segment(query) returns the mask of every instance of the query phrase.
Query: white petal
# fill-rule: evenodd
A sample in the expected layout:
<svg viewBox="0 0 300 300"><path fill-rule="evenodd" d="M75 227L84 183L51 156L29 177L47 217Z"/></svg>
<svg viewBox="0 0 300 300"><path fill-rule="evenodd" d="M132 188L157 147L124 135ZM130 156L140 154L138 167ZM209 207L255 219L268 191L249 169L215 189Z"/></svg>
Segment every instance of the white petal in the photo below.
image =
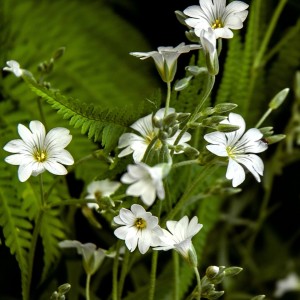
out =
<svg viewBox="0 0 300 300"><path fill-rule="evenodd" d="M228 27L224 27L222 28L218 28L214 29L214 34L215 32L216 39L221 38L228 39L233 38L233 33Z"/></svg>
<svg viewBox="0 0 300 300"><path fill-rule="evenodd" d="M195 5L193 5L188 7L182 12L186 15L190 17L198 19L196 18L198 18L202 15L202 11L200 7L201 6Z"/></svg>
<svg viewBox="0 0 300 300"><path fill-rule="evenodd" d="M234 30L241 29L243 27L243 23L241 19L242 18L240 18L236 15L231 15L230 17L226 18L226 20L224 22L226 27L230 28L231 29L236 29Z"/></svg>
<svg viewBox="0 0 300 300"><path fill-rule="evenodd" d="M50 130L46 136L45 141L45 147L47 147L47 149L58 148L64 148L70 143L72 139L72 135L70 135L70 131L68 129L60 127L58 127Z"/></svg>
<svg viewBox="0 0 300 300"><path fill-rule="evenodd" d="M134 143L139 143L144 141L144 138L141 137L136 134L132 133L123 133L119 139L118 146L118 148L123 148L129 146L130 146Z"/></svg>
<svg viewBox="0 0 300 300"><path fill-rule="evenodd" d="M264 166L263 162L260 157L254 154L248 154L246 155L241 155L236 158L237 161L245 166L253 175L258 182L260 182L260 176L258 175L263 175Z"/></svg>
<svg viewBox="0 0 300 300"><path fill-rule="evenodd" d="M232 186L235 187L236 187L242 183L245 179L245 172L242 166L240 166L237 162L230 158L229 159L229 163L227 168L226 177L226 178L230 180L232 179Z"/></svg>
<svg viewBox="0 0 300 300"><path fill-rule="evenodd" d="M203 12L209 21L214 22L217 16L216 17L216 12L213 5L212 0L200 0L200 6Z"/></svg>
<svg viewBox="0 0 300 300"><path fill-rule="evenodd" d="M114 235L118 238L124 240L125 240L126 236L128 232L128 228L125 226L120 226L122 227L118 227L114 232Z"/></svg>
<svg viewBox="0 0 300 300"><path fill-rule="evenodd" d="M221 145L226 146L227 145L227 141L225 133L216 131L218 132L214 132L210 133L204 135L204 139L208 142L212 144Z"/></svg>
<svg viewBox="0 0 300 300"><path fill-rule="evenodd" d="M226 14L231 14L240 12L246 10L249 6L249 5L241 1L233 1L227 5L225 11L226 9Z"/></svg>
<svg viewBox="0 0 300 300"><path fill-rule="evenodd" d="M141 135L146 137L147 136L153 132L154 132L154 129L152 123L152 115L150 114L138 120L130 126L132 128L139 132Z"/></svg>
<svg viewBox="0 0 300 300"><path fill-rule="evenodd" d="M47 170L51 173L57 175L66 175L67 173L67 169L62 165L54 161L45 161L44 166L46 170Z"/></svg>
<svg viewBox="0 0 300 300"><path fill-rule="evenodd" d="M36 146L35 141L31 132L28 128L21 124L19 124L18 127L18 132L23 141L28 145L30 145L30 147L32 147Z"/></svg>
<svg viewBox="0 0 300 300"><path fill-rule="evenodd" d="M24 182L31 176L32 172L32 168L31 164L26 164L28 165L20 165L18 171L18 176L20 181L23 182Z"/></svg>
<svg viewBox="0 0 300 300"><path fill-rule="evenodd" d="M138 245L139 251L142 253L140 254L145 254L148 250L152 241L151 232L148 230L141 230L141 234L139 238Z"/></svg>
<svg viewBox="0 0 300 300"><path fill-rule="evenodd" d="M49 159L53 159L52 158L58 162L59 163L66 165L70 165L74 164L74 160L72 156L67 150L63 149L62 148L59 152L53 153L50 152L49 155Z"/></svg>
<svg viewBox="0 0 300 300"><path fill-rule="evenodd" d="M226 150L225 146L221 145L207 145L206 147L209 151L218 156L223 157L227 157L228 155L227 151Z"/></svg>
<svg viewBox="0 0 300 300"><path fill-rule="evenodd" d="M141 205L137 204L133 204L131 207L131 210L133 214L137 217L139 217L146 213L146 211Z"/></svg>
<svg viewBox="0 0 300 300"><path fill-rule="evenodd" d="M30 149L23 140L19 139L15 139L7 143L3 148L5 151L13 153L20 153L22 152Z"/></svg>
<svg viewBox="0 0 300 300"><path fill-rule="evenodd" d="M27 155L21 154L14 154L9 156L8 156L4 159L5 161L6 162L13 165L18 165L25 164L25 165L33 161L33 158Z"/></svg>

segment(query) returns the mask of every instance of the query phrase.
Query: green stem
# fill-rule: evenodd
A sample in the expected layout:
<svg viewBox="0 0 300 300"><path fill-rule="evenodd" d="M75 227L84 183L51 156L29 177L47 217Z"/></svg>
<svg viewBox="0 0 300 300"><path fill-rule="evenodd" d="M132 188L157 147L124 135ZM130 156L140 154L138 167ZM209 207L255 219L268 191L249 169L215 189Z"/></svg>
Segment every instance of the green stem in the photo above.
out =
<svg viewBox="0 0 300 300"><path fill-rule="evenodd" d="M273 111L271 110L273 109L269 108L257 123L255 126L255 128L259 128L261 125L271 113Z"/></svg>
<svg viewBox="0 0 300 300"><path fill-rule="evenodd" d="M96 200L88 199L69 199L65 200L59 201L49 203L47 204L47 208L55 207L58 206L73 205L77 205L91 203L97 203L97 201Z"/></svg>
<svg viewBox="0 0 300 300"><path fill-rule="evenodd" d="M195 164L199 164L199 160L195 159L195 160L182 161L182 162L175 163L172 165L172 169L174 169L184 166Z"/></svg>
<svg viewBox="0 0 300 300"><path fill-rule="evenodd" d="M146 163L148 159L149 154L152 148L155 144L158 139L158 138L156 135L151 141L147 147L147 148L144 155L143 160Z"/></svg>
<svg viewBox="0 0 300 300"><path fill-rule="evenodd" d="M128 249L126 248L123 261L121 273L119 281L118 292L118 296L120 300L122 299L122 295L125 279L128 272L129 261L130 253Z"/></svg>
<svg viewBox="0 0 300 300"><path fill-rule="evenodd" d="M174 251L172 251L173 263L174 277L173 292L174 290L173 299L175 300L179 300L179 256L178 252Z"/></svg>
<svg viewBox="0 0 300 300"><path fill-rule="evenodd" d="M150 284L149 291L148 300L153 300L154 298L156 282L156 275L157 267L158 255L158 251L153 251L152 258L151 270L150 279Z"/></svg>
<svg viewBox="0 0 300 300"><path fill-rule="evenodd" d="M45 208L44 205L45 205L44 192L42 174L40 174L39 177L40 186L41 200L41 206L38 212L37 218L36 219L31 242L31 246L29 250L28 257L28 277L26 289L24 292L24 300L29 300L30 298L30 290L32 278L33 269L35 254L38 239L39 235Z"/></svg>
<svg viewBox="0 0 300 300"><path fill-rule="evenodd" d="M121 244L121 242L119 239L116 246L116 254L114 258L112 274L112 300L118 300L118 274L119 260L119 256Z"/></svg>
<svg viewBox="0 0 300 300"><path fill-rule="evenodd" d="M171 92L171 83L169 82L167 82L167 93L166 102L165 106L164 117L167 116L169 107L170 106Z"/></svg>
<svg viewBox="0 0 300 300"><path fill-rule="evenodd" d="M90 300L90 283L91 275L89 274L87 274L86 281L86 300Z"/></svg>
<svg viewBox="0 0 300 300"><path fill-rule="evenodd" d="M256 69L260 67L262 61L268 45L277 23L280 15L284 7L287 2L287 0L281 0L278 4L270 22L269 21L269 26L265 34L264 38L262 42L259 50L255 58L254 65L254 69Z"/></svg>
<svg viewBox="0 0 300 300"><path fill-rule="evenodd" d="M197 300L201 300L201 296L202 290L201 281L200 274L197 267L194 267L194 269L197 281L197 290L198 288L197 296Z"/></svg>

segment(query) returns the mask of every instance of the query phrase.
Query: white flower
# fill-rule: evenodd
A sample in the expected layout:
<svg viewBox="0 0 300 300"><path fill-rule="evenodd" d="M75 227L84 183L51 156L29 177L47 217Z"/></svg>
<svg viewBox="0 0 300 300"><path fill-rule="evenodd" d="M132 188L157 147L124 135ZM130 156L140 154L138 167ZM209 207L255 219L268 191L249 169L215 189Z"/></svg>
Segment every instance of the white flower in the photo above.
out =
<svg viewBox="0 0 300 300"><path fill-rule="evenodd" d="M170 169L170 165L164 163L156 165L153 168L143 163L139 163L135 165L128 165L127 170L128 172L121 177L121 181L126 184L132 184L126 189L126 194L132 196L140 196L142 201L148 206L152 205L156 198L157 197L162 200L165 196L165 192L163 184L163 178L166 176Z"/></svg>
<svg viewBox="0 0 300 300"><path fill-rule="evenodd" d="M230 3L226 6L226 0L199 0L200 6L196 5L191 6L185 9L183 13L189 17L185 21L188 26L194 28L195 34L199 37L202 30L206 30L210 27L213 29L216 36L216 38L232 38L234 33L229 29L241 29L246 18L248 14L247 9L249 5L241 1L234 1Z"/></svg>
<svg viewBox="0 0 300 300"><path fill-rule="evenodd" d="M31 121L29 125L30 130L22 124L18 124L18 132L21 138L9 142L4 146L4 150L15 154L13 154L5 158L6 162L13 165L19 165L18 173L19 179L22 182L26 181L31 175L36 176L46 170L57 175L63 175L67 174L67 169L61 164L68 165L72 165L74 162L73 158L69 152L64 149L70 142L72 138L68 129L59 127L51 130L46 134L44 125L39 121Z"/></svg>
<svg viewBox="0 0 300 300"><path fill-rule="evenodd" d="M137 57L141 59L146 59L150 57L153 58L158 71L163 81L167 82L171 82L174 78L176 72L177 66L177 60L179 56L183 53L187 53L192 50L199 49L202 47L199 45L193 44L189 45L185 45L185 43L180 43L176 48L170 47L158 47L158 51L144 52L131 52L130 54Z"/></svg>
<svg viewBox="0 0 300 300"><path fill-rule="evenodd" d="M18 62L14 60L9 60L11 61L7 61L6 63L8 67L4 67L3 69L4 71L8 71L14 73L15 76L18 77L22 76L23 72L23 71L20 67L19 63Z"/></svg>
<svg viewBox="0 0 300 300"><path fill-rule="evenodd" d="M195 215L190 222L187 216L185 216L178 221L167 221L166 225L169 231L163 229L163 236L160 237L161 242L159 246L153 249L156 250L162 250L166 251L172 249L176 250L178 252L187 259L189 259L189 251L193 251L192 238L202 229L203 225L198 223L198 219Z"/></svg>
<svg viewBox="0 0 300 300"><path fill-rule="evenodd" d="M92 243L87 243L83 244L76 240L64 240L66 241L59 242L58 245L62 248L76 248L78 254L82 255L83 259L83 265L85 270L87 274L93 275L97 270L107 255L106 254L107 251L100 248L97 249L96 245Z"/></svg>
<svg viewBox="0 0 300 300"><path fill-rule="evenodd" d="M123 208L122 207L118 216L114 217L114 222L121 226L117 228L114 232L115 236L125 241L127 248L132 252L136 249L137 245L141 254L145 254L151 246L156 246L159 242L159 238L162 234L162 230L158 224L158 218L145 210L142 206L137 204L133 204L130 210Z"/></svg>
<svg viewBox="0 0 300 300"><path fill-rule="evenodd" d="M216 46L216 38L212 28L209 27L207 30L201 30L200 35L200 41L203 48L204 54L205 52L207 65L209 71L212 75L216 75L219 71L219 64L217 51Z"/></svg>
<svg viewBox="0 0 300 300"><path fill-rule="evenodd" d="M258 156L252 153L259 153L265 151L267 148L267 144L262 141L263 134L258 129L254 128L250 129L244 134L245 130L245 122L241 115L230 113L227 120L223 121L220 123L241 126L237 131L227 133L219 132L215 132L204 135L205 140L212 144L205 146L208 150L218 156L224 157L228 157L229 161L226 176L227 179L232 180L233 187L240 185L245 179L245 173L244 169L241 165L247 168L251 172L258 182L260 182L260 175L263 176L264 165L262 160Z"/></svg>
<svg viewBox="0 0 300 300"><path fill-rule="evenodd" d="M85 198L85 199L89 199L100 200L100 199L105 197L109 197L116 192L116 191L121 185L121 183L113 181L108 180L110 179L106 179L104 180L91 182L87 187L87 190L88 194ZM93 208L98 208L98 204L96 203L87 203L88 207Z"/></svg>
<svg viewBox="0 0 300 300"><path fill-rule="evenodd" d="M276 284L276 289L274 293L274 297L279 298L281 298L286 292L293 291L300 291L300 279L297 274L293 272L293 273L288 274L287 277L277 281Z"/></svg>
<svg viewBox="0 0 300 300"><path fill-rule="evenodd" d="M133 133L126 133L122 134L119 140L118 148L126 148L119 153L118 157L123 157L132 153L133 153L133 158L135 162L140 162L143 158L145 153L148 146L154 138L158 135L159 129L153 126L152 119L152 113L134 122L130 127L137 131L140 135ZM183 134L183 135L178 144L184 147L189 145L185 143L191 139L191 135L187 132ZM179 129L173 136L166 139L167 144L174 145L174 143L181 131ZM163 119L165 110L166 109L162 108L156 112L155 117L158 119ZM154 149L159 150L162 145L158 139L154 146ZM168 115L175 112L174 108L168 108ZM182 151L174 153L178 154L182 153Z"/></svg>

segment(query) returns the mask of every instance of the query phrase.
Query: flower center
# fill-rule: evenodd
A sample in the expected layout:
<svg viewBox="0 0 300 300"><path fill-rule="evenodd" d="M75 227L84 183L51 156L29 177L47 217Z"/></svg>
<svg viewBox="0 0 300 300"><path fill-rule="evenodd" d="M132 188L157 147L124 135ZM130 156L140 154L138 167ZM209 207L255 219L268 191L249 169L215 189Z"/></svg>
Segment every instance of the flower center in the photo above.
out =
<svg viewBox="0 0 300 300"><path fill-rule="evenodd" d="M136 219L134 224L136 228L141 229L142 229L146 228L147 224L147 222L142 218L138 218Z"/></svg>
<svg viewBox="0 0 300 300"><path fill-rule="evenodd" d="M156 133L152 131L152 132L148 134L145 138L145 140L148 146L156 136ZM157 150L161 148L162 144L160 140L158 139L157 139L153 146L154 149Z"/></svg>
<svg viewBox="0 0 300 300"><path fill-rule="evenodd" d="M235 148L233 147L227 146L226 149L227 153L230 158L234 158L235 156L235 150L234 152Z"/></svg>
<svg viewBox="0 0 300 300"><path fill-rule="evenodd" d="M216 19L214 23L213 23L211 27L213 28L211 29L222 28L223 26L223 25L221 21L222 20Z"/></svg>
<svg viewBox="0 0 300 300"><path fill-rule="evenodd" d="M95 198L97 199L101 199L102 198L102 194L100 190L96 190L94 193Z"/></svg>
<svg viewBox="0 0 300 300"><path fill-rule="evenodd" d="M33 155L36 161L39 162L43 162L47 159L47 155L46 151L42 150L36 150L34 154Z"/></svg>

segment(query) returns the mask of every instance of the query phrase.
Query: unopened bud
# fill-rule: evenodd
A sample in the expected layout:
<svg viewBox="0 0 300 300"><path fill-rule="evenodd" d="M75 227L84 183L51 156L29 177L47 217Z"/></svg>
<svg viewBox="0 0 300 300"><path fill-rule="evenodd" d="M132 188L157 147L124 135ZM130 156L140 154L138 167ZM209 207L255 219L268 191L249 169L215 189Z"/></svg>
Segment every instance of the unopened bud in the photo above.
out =
<svg viewBox="0 0 300 300"><path fill-rule="evenodd" d="M167 139L169 136L169 134L168 133L164 131L160 131L158 137L159 139L163 141Z"/></svg>
<svg viewBox="0 0 300 300"><path fill-rule="evenodd" d="M186 25L185 21L187 18L187 16L182 12L178 10L176 10L175 13L175 15L177 19L182 25L186 26L187 24Z"/></svg>
<svg viewBox="0 0 300 300"><path fill-rule="evenodd" d="M219 272L219 267L217 266L209 266L206 270L206 274L207 278L211 279L217 276Z"/></svg>
<svg viewBox="0 0 300 300"><path fill-rule="evenodd" d="M222 104L217 104L214 108L216 113L224 113L232 110L236 108L239 105L232 103L220 103Z"/></svg>
<svg viewBox="0 0 300 300"><path fill-rule="evenodd" d="M237 130L241 127L240 126L228 124L218 124L217 129L218 131L223 132L232 132Z"/></svg>
<svg viewBox="0 0 300 300"><path fill-rule="evenodd" d="M177 113L172 113L170 114L169 114L165 117L164 117L162 122L164 126L169 127L173 126L176 122L177 117Z"/></svg>
<svg viewBox="0 0 300 300"><path fill-rule="evenodd" d="M203 73L207 73L207 68L203 67L195 66L187 66L185 69L190 73L195 76L199 75Z"/></svg>
<svg viewBox="0 0 300 300"><path fill-rule="evenodd" d="M158 118L157 116L153 116L152 118L152 122L153 126L157 128L161 128L162 126L162 119Z"/></svg>
<svg viewBox="0 0 300 300"><path fill-rule="evenodd" d="M282 134L277 134L279 135L268 136L270 137L265 137L266 142L270 145L281 141L282 140L286 138L286 135Z"/></svg>
<svg viewBox="0 0 300 300"><path fill-rule="evenodd" d="M187 124L188 128L195 129L201 126L201 123L195 122L190 122Z"/></svg>
<svg viewBox="0 0 300 300"><path fill-rule="evenodd" d="M225 276L229 277L234 276L240 273L243 269L240 267L229 267L225 269L224 272Z"/></svg>
<svg viewBox="0 0 300 300"><path fill-rule="evenodd" d="M224 293L224 291L212 291L208 293L208 299L213 300L220 298Z"/></svg>
<svg viewBox="0 0 300 300"><path fill-rule="evenodd" d="M286 88L284 89L274 96L274 98L270 101L269 106L269 108L274 110L276 109L283 103L287 96L289 92L289 88Z"/></svg>
<svg viewBox="0 0 300 300"><path fill-rule="evenodd" d="M264 295L260 295L256 296L250 299L253 300L261 300L265 299L266 296Z"/></svg>
<svg viewBox="0 0 300 300"><path fill-rule="evenodd" d="M203 120L202 123L205 126L212 126L218 124L222 121L228 118L225 116L212 116L210 117L209 117Z"/></svg>
<svg viewBox="0 0 300 300"><path fill-rule="evenodd" d="M186 88L187 87L188 87L190 81L193 77L194 76L190 76L183 78L176 82L174 88L175 91L180 91Z"/></svg>
<svg viewBox="0 0 300 300"><path fill-rule="evenodd" d="M188 251L188 260L191 266L197 268L198 262L197 255L195 250L192 244L190 248Z"/></svg>
<svg viewBox="0 0 300 300"><path fill-rule="evenodd" d="M64 54L66 48L65 47L61 47L59 48L55 51L53 55L53 59L56 60L62 57Z"/></svg>
<svg viewBox="0 0 300 300"><path fill-rule="evenodd" d="M206 107L205 109L200 112L200 116L209 116L215 113L215 109L212 107Z"/></svg>
<svg viewBox="0 0 300 300"><path fill-rule="evenodd" d="M197 149L189 146L185 148L184 149L184 154L190 158L192 159L198 157L200 153Z"/></svg>
<svg viewBox="0 0 300 300"><path fill-rule="evenodd" d="M272 135L274 133L273 129L274 128L270 126L268 127L259 128L259 130L263 135L264 137Z"/></svg>
<svg viewBox="0 0 300 300"><path fill-rule="evenodd" d="M66 294L71 289L71 285L68 283L67 283L60 285L58 288L58 292L62 295Z"/></svg>
<svg viewBox="0 0 300 300"><path fill-rule="evenodd" d="M188 40L192 42L196 42L199 43L199 38L195 33L193 30L189 30L191 31L186 31L185 34Z"/></svg>

